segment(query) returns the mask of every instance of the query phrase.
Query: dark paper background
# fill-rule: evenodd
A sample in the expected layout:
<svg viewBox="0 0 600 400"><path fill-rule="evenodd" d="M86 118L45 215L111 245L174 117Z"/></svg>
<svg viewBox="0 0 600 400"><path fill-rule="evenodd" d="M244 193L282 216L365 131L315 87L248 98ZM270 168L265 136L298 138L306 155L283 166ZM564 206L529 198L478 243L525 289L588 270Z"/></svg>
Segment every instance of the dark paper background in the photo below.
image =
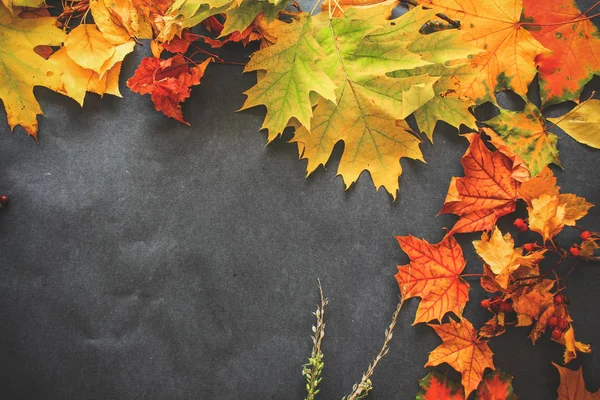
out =
<svg viewBox="0 0 600 400"><path fill-rule="evenodd" d="M424 143L422 148L428 164L404 159L399 199L394 203L384 191L375 191L367 173L347 192L335 172L342 146L338 145L329 166L305 180L305 161L297 161L296 146L279 141L265 147L265 135L257 132L264 114L262 108L235 114L243 102L242 92L254 84L254 74L242 75L240 66L213 65L183 109L189 128L154 111L149 98L131 93L123 84L149 49L139 47L124 63L122 85L123 99L88 95L85 107L41 87L34 90L47 116L40 118L40 139L38 145L19 128L9 135L4 112L0 118L0 193L10 195L10 206L0 211L0 398L18 399L303 399L304 380L300 369L311 351L310 330L318 297L318 277L330 301L324 347L326 364L320 399L336 399L349 392L379 348L397 300L396 265L408 262L393 236L412 234L437 243L457 218L436 215L442 205L451 177L463 174L459 161L468 144L447 126L437 131L435 145ZM390 353L375 372L372 399L413 399L429 353L440 343L433 330L423 325L410 327L418 301L414 299L402 310ZM513 329L491 342L497 367L515 375L515 389L522 399L555 399L559 376L550 361L560 362L563 348L545 337L533 348L524 329ZM600 386L600 322L597 315L600 298L600 264L585 264L570 277L568 289L578 340L596 345L596 352L579 357L570 367L582 365L590 390ZM559 132L559 145L564 171L555 168L562 191L576 193L600 205L597 175L600 164L598 153ZM484 295L476 279L470 279L472 287L465 315L478 327L491 316L477 305ZM480 234L458 235L468 260L467 273L477 273L481 267L470 244ZM600 207L595 207L579 226L599 231ZM568 247L577 237L576 230L566 229L559 242ZM514 233L519 243L538 239L534 233ZM241 49L235 48L223 57L242 59ZM500 220L503 230L511 229L512 216ZM593 4L592 0L578 2L583 10ZM600 89L598 77L590 87Z"/></svg>

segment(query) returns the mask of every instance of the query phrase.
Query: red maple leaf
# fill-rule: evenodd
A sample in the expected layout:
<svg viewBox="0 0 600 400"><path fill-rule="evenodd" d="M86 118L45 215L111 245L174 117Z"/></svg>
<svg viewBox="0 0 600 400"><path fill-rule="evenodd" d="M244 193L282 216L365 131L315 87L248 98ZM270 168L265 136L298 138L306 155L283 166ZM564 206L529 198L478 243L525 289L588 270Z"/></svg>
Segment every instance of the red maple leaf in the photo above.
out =
<svg viewBox="0 0 600 400"><path fill-rule="evenodd" d="M480 135L475 133L465 135L471 144L460 161L464 169L465 176L461 178L452 178L446 199L440 214L455 214L461 217L448 234L490 230L501 216L507 215L515 210L520 184L515 175L516 168L520 165L516 159L512 158L500 151L492 151L487 148Z"/></svg>
<svg viewBox="0 0 600 400"><path fill-rule="evenodd" d="M522 23L539 42L551 52L539 54L535 59L540 75L540 95L545 106L569 100L576 100L584 86L594 75L600 73L600 35L597 29L587 16L589 12L583 13L578 9L573 0L523 0L524 10L524 19Z"/></svg>
<svg viewBox="0 0 600 400"><path fill-rule="evenodd" d="M150 94L156 110L187 125L190 125L183 118L180 104L190 96L191 87L199 84L207 66L212 60L210 58L195 66L191 67L181 55L177 55L168 59L162 59L154 57L148 57L143 59L135 73L127 82L128 87L133 91L142 94Z"/></svg>

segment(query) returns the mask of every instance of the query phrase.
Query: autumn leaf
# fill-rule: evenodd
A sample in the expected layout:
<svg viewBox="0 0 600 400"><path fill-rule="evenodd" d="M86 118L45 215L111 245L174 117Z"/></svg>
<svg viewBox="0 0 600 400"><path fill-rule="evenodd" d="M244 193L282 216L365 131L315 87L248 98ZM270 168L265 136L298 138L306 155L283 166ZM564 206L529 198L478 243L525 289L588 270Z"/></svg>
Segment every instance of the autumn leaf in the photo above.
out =
<svg viewBox="0 0 600 400"><path fill-rule="evenodd" d="M415 400L461 400L465 399L463 387L458 383L450 380L445 376L431 369L428 374L419 383L420 389ZM517 396L514 393L512 385L512 376L503 372L497 370L487 374L479 385L474 398L476 400L517 400Z"/></svg>
<svg viewBox="0 0 600 400"><path fill-rule="evenodd" d="M396 24L397 32L392 31L386 36L393 36L397 40L414 39L409 46L410 51L418 54L431 64L410 70L395 71L390 75L399 78L426 74L439 77L438 81L433 85L435 96L413 112L420 130L433 142L433 133L437 122L442 120L458 128L462 124L476 130L475 118L470 110L476 103L467 97L460 95L463 81L468 81L479 75L468 62L467 58L472 55L480 53L483 49L464 42L456 30L440 31L421 35L417 34L422 26L432 18L436 18L434 10L418 7L412 10L413 16L400 27Z"/></svg>
<svg viewBox="0 0 600 400"><path fill-rule="evenodd" d="M149 22L143 14L139 13L134 4L131 0L91 0L89 5L95 24L102 33L105 39L112 43L117 45L125 42L134 37L141 39L152 39L152 28Z"/></svg>
<svg viewBox="0 0 600 400"><path fill-rule="evenodd" d="M165 60L151 57L144 58L133 76L127 82L128 87L135 92L142 94L150 94L156 110L185 124L190 125L183 118L180 103L189 97L191 92L191 87L199 84L206 68L212 59L208 59L192 68L180 54Z"/></svg>
<svg viewBox="0 0 600 400"><path fill-rule="evenodd" d="M530 180L523 182L519 189L519 196L530 206L532 199L541 197L544 193L553 197L559 195L559 189L556 178L550 168L545 168L536 176Z"/></svg>
<svg viewBox="0 0 600 400"><path fill-rule="evenodd" d="M527 93L528 87L537 72L534 62L535 57L546 50L531 34L520 25L520 19L523 9L522 0L499 0L480 2L462 2L454 0L420 0L420 4L430 6L435 10L442 13L451 19L460 21L460 25L463 41L486 50L476 55L469 61L478 74L474 75L467 81L462 81L460 94L469 98L478 103L495 99L494 92L505 90L512 90L524 97Z"/></svg>
<svg viewBox="0 0 600 400"><path fill-rule="evenodd" d="M323 70L315 64L316 59L326 57L323 51L312 35L312 17L305 13L293 19L289 24L281 24L274 34L278 37L277 43L254 53L243 71L250 71L263 70L267 72L255 86L245 92L247 99L242 108L245 109L259 105L266 105L267 111L262 128L268 130L269 141L273 140L285 129L291 118L295 118L302 124L309 125L312 114L311 92L317 93L335 103L336 97L334 90L336 86Z"/></svg>
<svg viewBox="0 0 600 400"><path fill-rule="evenodd" d="M67 54L64 47L55 52L49 57L49 61L56 64L57 68L63 68L61 78L64 85L64 91L82 106L83 106L86 93L88 91L96 93L100 95L109 94L121 97L119 86L119 77L121 69L121 62L117 62L110 70L101 77L97 72L84 68L75 63Z"/></svg>
<svg viewBox="0 0 600 400"><path fill-rule="evenodd" d="M503 312L499 312L498 314L494 315L494 317L487 321L479 330L479 336L486 338L490 338L498 336L503 334L506 330L505 321L504 322L505 316Z"/></svg>
<svg viewBox="0 0 600 400"><path fill-rule="evenodd" d="M448 377L432 370L430 370L426 376L422 379L419 382L420 389L416 396L415 400L465 400L464 391L461 385L448 379Z"/></svg>
<svg viewBox="0 0 600 400"><path fill-rule="evenodd" d="M591 347L587 344L580 342L575 339L575 333L573 325L571 324L561 337L559 340L553 339L552 340L565 346L565 349L563 357L564 363L566 364L573 360L577 357L577 352L587 353L591 353ZM571 318L567 314L567 318L569 322L573 322Z"/></svg>
<svg viewBox="0 0 600 400"><path fill-rule="evenodd" d="M472 391L476 390L481 381L486 368L494 369L492 358L493 354L486 341L480 340L477 336L477 332L468 320L464 319L460 322L451 321L447 324L435 325L428 325L433 328L442 340L442 344L432 351L425 366L436 366L446 362L463 376L461 380L465 390L466 398Z"/></svg>
<svg viewBox="0 0 600 400"><path fill-rule="evenodd" d="M72 60L82 67L100 73L102 69L103 64L109 60L115 53L116 46L107 40L99 30L95 24L81 24L72 30L68 35L65 41L65 48L67 53Z"/></svg>
<svg viewBox="0 0 600 400"><path fill-rule="evenodd" d="M600 390L593 393L586 390L583 374L582 367L575 371L560 366L554 363L552 363L558 370L560 377L560 385L558 389L558 400L600 400Z"/></svg>
<svg viewBox="0 0 600 400"><path fill-rule="evenodd" d="M543 236L544 241L549 241L561 231L565 225L575 226L577 220L585 216L589 210L593 205L582 198L573 194L559 194L559 188L556 184L556 179L551 170L546 167L539 175L529 181L522 184L519 193L521 197L528 204L529 222L529 228Z"/></svg>
<svg viewBox="0 0 600 400"><path fill-rule="evenodd" d="M400 158L423 159L419 147L420 139L414 135L404 119L435 96L432 85L439 79L425 74L396 79L386 75L401 70L410 70L430 63L420 55L412 52L409 47L412 40L420 40L413 22L417 8L381 26L374 25L375 17L364 20L362 14L350 7L343 18L329 18L324 12L315 18L318 31L315 37L325 52L325 58L317 60L317 66L325 70L336 85L336 103L323 99L319 99L309 125L302 125L297 129L292 141L298 143L299 154L308 160L307 173L311 174L318 167L326 164L336 143L344 142L344 151L337 170L348 189L365 169L369 172L376 188L384 187L395 199L398 188L398 178L402 172ZM440 57L451 58L451 52L440 50Z"/></svg>
<svg viewBox="0 0 600 400"><path fill-rule="evenodd" d="M13 15L5 6L0 4L0 63L4 66L0 71L0 96L6 111L8 123L12 131L16 125L21 125L29 135L37 138L38 125L37 117L42 111L32 91L35 86L43 86L55 91L64 93L63 86L60 76L64 66L60 66L39 56L34 50L36 46L59 46L65 39L65 33L60 29L56 27L56 17L44 17L29 19L24 19Z"/></svg>
<svg viewBox="0 0 600 400"><path fill-rule="evenodd" d="M513 376L498 370L495 370L485 376L476 393L476 400L517 400L518 397L514 394L512 383Z"/></svg>
<svg viewBox="0 0 600 400"><path fill-rule="evenodd" d="M560 203L558 197L555 197L545 194L537 198L532 200L532 205L528 207L529 221L529 229L542 235L544 242L549 241L555 236L564 228L565 212L565 205Z"/></svg>
<svg viewBox="0 0 600 400"><path fill-rule="evenodd" d="M534 104L527 102L523 111L513 111L501 109L499 115L485 122L485 124L493 128L504 141L514 152L518 154L526 161L532 176L536 176L545 167L551 163L561 166L557 146L558 137L554 134L546 130L545 120L541 113Z"/></svg>
<svg viewBox="0 0 600 400"><path fill-rule="evenodd" d="M531 267L543 259L545 250L530 252L526 255L523 255L523 248L514 248L514 241L509 233L503 236L499 228L494 227L491 233L483 232L481 240L473 242L476 252L489 267L496 276L495 280L501 288L507 289L512 273L520 267Z"/></svg>
<svg viewBox="0 0 600 400"><path fill-rule="evenodd" d="M543 311L553 303L553 294L549 291L555 286L555 281L548 279L544 279L533 285L524 285L513 292L510 296L513 302L513 307L518 317L518 322L517 326L528 326L532 324L534 320L538 319Z"/></svg>
<svg viewBox="0 0 600 400"><path fill-rule="evenodd" d="M600 149L600 100L591 99L578 106L564 116L557 118L548 118L548 120L556 125L576 140L582 143L595 148Z"/></svg>
<svg viewBox="0 0 600 400"><path fill-rule="evenodd" d="M410 264L398 267L398 272L395 276L403 298L421 297L421 301L417 310L413 325L422 322L428 322L434 320L441 321L446 313L451 312L460 317L468 299L469 285L460 276L466 264L459 243L451 236L447 236L442 242L432 245L425 240L421 240L411 236L396 237L402 249L410 257Z"/></svg>
<svg viewBox="0 0 600 400"><path fill-rule="evenodd" d="M253 21L257 15L262 14L270 21L274 20L282 9L286 6L287 2L283 0L262 0L248 1L226 0L176 0L165 14L155 19L158 30L157 41L162 42L168 42L176 36L181 36L184 29L193 27L211 16L223 14L227 17L221 36L225 36L236 31L243 32Z"/></svg>
<svg viewBox="0 0 600 400"><path fill-rule="evenodd" d="M549 50L534 58L539 71L540 96L545 107L546 106L578 98L584 85L596 74L600 73L600 34L595 26L577 7L573 0L556 0L540 2L539 0L522 0L525 7L523 15L523 26L528 29L533 37Z"/></svg>
<svg viewBox="0 0 600 400"><path fill-rule="evenodd" d="M515 164L515 160L498 151L489 151L479 134L468 134L464 136L469 140L470 145L461 160L466 175L461 178L452 178L446 199L440 214L457 214L460 218L448 234L456 233L471 232L491 229L499 218L514 211L518 195L518 190L521 184L513 175Z"/></svg>

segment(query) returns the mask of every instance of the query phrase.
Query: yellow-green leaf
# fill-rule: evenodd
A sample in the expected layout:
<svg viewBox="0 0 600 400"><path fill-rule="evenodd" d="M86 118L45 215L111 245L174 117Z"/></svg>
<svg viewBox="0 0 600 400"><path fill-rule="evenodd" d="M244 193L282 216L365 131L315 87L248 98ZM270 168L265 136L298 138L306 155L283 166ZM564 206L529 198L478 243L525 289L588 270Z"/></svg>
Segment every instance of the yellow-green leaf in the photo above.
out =
<svg viewBox="0 0 600 400"><path fill-rule="evenodd" d="M576 140L589 146L600 149L600 100L592 99L581 104L565 116L557 118L548 118L549 121L555 124Z"/></svg>
<svg viewBox="0 0 600 400"><path fill-rule="evenodd" d="M323 70L315 65L316 60L324 57L324 53L312 34L312 18L307 12L293 19L289 24L280 24L270 33L277 37L277 42L273 45L255 52L246 67L245 71L265 70L266 74L259 80L255 86L245 92L248 97L242 109L264 104L267 108L267 112L262 128L267 129L269 141L274 139L284 130L291 118L296 118L302 125L309 125L312 112L310 97L310 92L315 92L333 102L337 101L334 91L336 86Z"/></svg>

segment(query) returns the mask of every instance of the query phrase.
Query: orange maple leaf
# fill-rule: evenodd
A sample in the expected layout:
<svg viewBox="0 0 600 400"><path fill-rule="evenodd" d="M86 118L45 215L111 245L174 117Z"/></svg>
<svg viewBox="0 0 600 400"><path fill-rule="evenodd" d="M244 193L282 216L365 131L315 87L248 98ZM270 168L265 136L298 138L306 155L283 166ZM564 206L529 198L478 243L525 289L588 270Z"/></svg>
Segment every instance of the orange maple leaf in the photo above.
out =
<svg viewBox="0 0 600 400"><path fill-rule="evenodd" d="M553 363L553 364L557 369L560 375L560 385L558 389L558 400L600 400L600 390L593 393L586 390L583 377L582 366L576 371L571 370Z"/></svg>
<svg viewBox="0 0 600 400"><path fill-rule="evenodd" d="M461 82L461 95L469 97L475 101L494 100L494 91L511 90L524 96L527 92L530 83L537 72L534 61L535 57L547 50L521 25L520 20L523 8L521 0L498 0L476 1L441 0L420 0L420 4L430 6L440 11L450 18L460 21L464 40L485 50L470 59L471 65L480 73L466 82Z"/></svg>
<svg viewBox="0 0 600 400"><path fill-rule="evenodd" d="M555 104L565 101L577 99L584 85L596 74L600 73L600 35L597 29L587 16L578 9L573 0L522 0L525 7L523 24L540 43L550 51L539 55L534 59L539 68L540 95L544 106Z"/></svg>
<svg viewBox="0 0 600 400"><path fill-rule="evenodd" d="M403 251L407 253L411 261L408 265L398 266L398 272L395 276L403 298L421 297L421 301L417 310L413 325L422 322L428 322L434 320L441 321L446 313L451 312L460 317L468 300L469 284L459 276L466 264L460 245L453 236L447 236L442 242L432 245L425 240L421 240L411 236L404 236L397 239Z"/></svg>
<svg viewBox="0 0 600 400"><path fill-rule="evenodd" d="M442 340L442 344L432 351L425 366L436 366L443 363L447 363L462 375L462 383L465 389L465 395L467 398L469 394L476 389L481 381L486 368L495 369L492 360L493 354L486 341L480 340L477 336L477 332L468 320L464 319L460 322L451 321L450 323L438 325L429 324L436 332Z"/></svg>
<svg viewBox="0 0 600 400"><path fill-rule="evenodd" d="M461 217L448 234L490 230L499 218L514 211L518 195L518 190L521 184L515 177L515 167L522 167L516 160L499 151L489 151L479 134L467 134L470 145L461 160L465 173L463 178L452 178L446 199L440 214L455 214ZM519 168L519 173L523 172Z"/></svg>
<svg viewBox="0 0 600 400"><path fill-rule="evenodd" d="M510 295L513 301L513 307L518 317L518 322L517 326L526 326L531 325L534 319L538 319L541 313L552 304L553 296L550 292L555 283L552 279L544 279L534 285L530 286L523 286Z"/></svg>
<svg viewBox="0 0 600 400"><path fill-rule="evenodd" d="M191 92L191 87L199 84L207 66L212 60L210 58L191 68L181 54L165 60L154 57L148 57L144 58L133 76L127 82L128 87L133 91L142 94L150 94L156 110L187 125L190 125L183 118L180 103L189 97Z"/></svg>
<svg viewBox="0 0 600 400"><path fill-rule="evenodd" d="M415 400L465 400L464 391L460 384L451 380L447 376L432 370L419 382L420 388ZM512 376L497 370L486 375L480 384L475 395L475 400L516 400L517 398L513 391L512 382Z"/></svg>

